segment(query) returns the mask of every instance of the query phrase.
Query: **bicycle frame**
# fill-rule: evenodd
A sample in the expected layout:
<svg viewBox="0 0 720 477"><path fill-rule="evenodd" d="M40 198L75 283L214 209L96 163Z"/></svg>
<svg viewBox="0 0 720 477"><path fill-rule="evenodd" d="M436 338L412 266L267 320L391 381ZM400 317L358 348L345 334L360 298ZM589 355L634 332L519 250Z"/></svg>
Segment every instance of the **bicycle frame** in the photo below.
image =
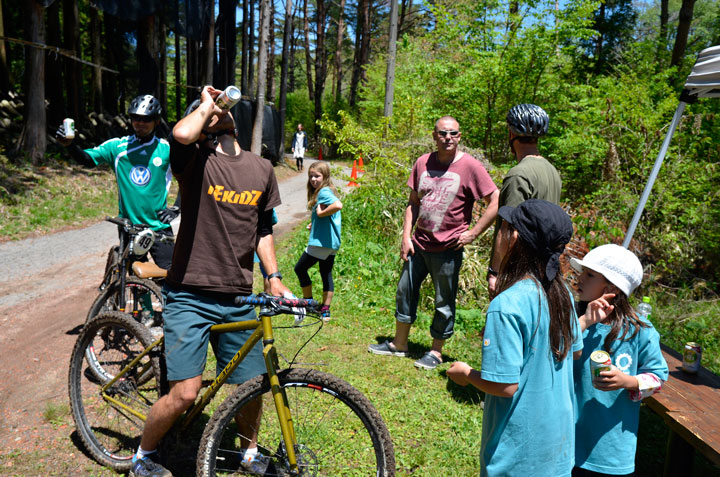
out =
<svg viewBox="0 0 720 477"><path fill-rule="evenodd" d="M286 394L281 387L277 373L278 365L277 352L274 346L274 339L271 316L261 314L259 318L232 323L213 325L210 329L210 333L224 333L245 330L255 330L252 334L196 402L190 407L180 419L180 430L184 431L194 419L205 408L235 369L243 361L250 351L262 337L263 343L263 355L274 401L280 425L288 461L293 472L298 470L295 448L297 440ZM111 380L100 388L103 398L142 420L146 420L146 416L112 397L106 391L119 380L142 359L164 342L164 337L161 337L146 348L141 354L136 357ZM149 362L137 375L141 375L149 369Z"/></svg>

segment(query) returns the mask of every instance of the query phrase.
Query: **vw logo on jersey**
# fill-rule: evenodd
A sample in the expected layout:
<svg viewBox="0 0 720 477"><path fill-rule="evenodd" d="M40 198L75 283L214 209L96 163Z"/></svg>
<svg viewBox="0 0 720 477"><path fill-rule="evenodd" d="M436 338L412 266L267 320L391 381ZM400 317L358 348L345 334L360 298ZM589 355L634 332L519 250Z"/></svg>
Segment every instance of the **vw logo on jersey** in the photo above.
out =
<svg viewBox="0 0 720 477"><path fill-rule="evenodd" d="M130 179L135 185L142 186L147 185L151 178L151 172L147 167L139 165L132 168L130 172Z"/></svg>

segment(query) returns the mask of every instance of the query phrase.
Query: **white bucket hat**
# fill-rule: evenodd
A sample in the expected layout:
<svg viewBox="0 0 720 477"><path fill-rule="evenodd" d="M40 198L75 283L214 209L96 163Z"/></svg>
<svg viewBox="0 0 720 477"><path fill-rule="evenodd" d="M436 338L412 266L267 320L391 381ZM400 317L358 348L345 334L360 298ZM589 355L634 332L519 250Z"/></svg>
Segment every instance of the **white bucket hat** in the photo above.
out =
<svg viewBox="0 0 720 477"><path fill-rule="evenodd" d="M595 248L586 254L582 260L571 258L570 261L571 265L578 273L582 273L583 268L588 268L603 275L608 281L620 289L626 296L630 296L635 289L640 285L643 275L643 269L639 260L635 254L621 246L614 244L607 244Z"/></svg>

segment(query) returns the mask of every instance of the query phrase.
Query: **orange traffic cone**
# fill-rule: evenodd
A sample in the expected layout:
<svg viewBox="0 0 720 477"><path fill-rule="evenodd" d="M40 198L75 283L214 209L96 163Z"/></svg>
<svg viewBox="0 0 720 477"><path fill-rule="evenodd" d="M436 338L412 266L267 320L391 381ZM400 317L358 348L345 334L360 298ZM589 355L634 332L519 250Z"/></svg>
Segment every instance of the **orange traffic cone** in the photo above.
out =
<svg viewBox="0 0 720 477"><path fill-rule="evenodd" d="M320 146L318 152L318 160L322 161L323 160L322 147L323 146Z"/></svg>
<svg viewBox="0 0 720 477"><path fill-rule="evenodd" d="M364 167L363 160L361 155L359 155L358 170L358 172L364 173L365 172Z"/></svg>
<svg viewBox="0 0 720 477"><path fill-rule="evenodd" d="M348 183L347 185L350 186L358 186L358 185L355 181L357 178L357 161L353 161L353 167L351 173L351 179Z"/></svg>

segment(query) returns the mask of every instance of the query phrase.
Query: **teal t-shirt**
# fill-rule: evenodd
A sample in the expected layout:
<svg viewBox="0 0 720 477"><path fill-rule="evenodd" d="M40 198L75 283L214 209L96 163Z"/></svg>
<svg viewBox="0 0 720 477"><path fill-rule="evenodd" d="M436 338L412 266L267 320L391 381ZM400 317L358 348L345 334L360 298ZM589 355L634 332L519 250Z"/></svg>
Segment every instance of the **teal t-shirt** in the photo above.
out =
<svg viewBox="0 0 720 477"><path fill-rule="evenodd" d="M572 315L576 332L570 351L562 362L555 362L551 352L549 338L549 312L545 295L533 280L527 279L516 283L493 299L488 308L483 344L481 377L485 380L502 383L518 383L518 389L512 398L485 395L481 451L481 476L511 475L541 477L555 477L570 476L574 463L575 432L573 413L574 390L573 385L573 352L582 348L580 328L573 308Z"/></svg>
<svg viewBox="0 0 720 477"><path fill-rule="evenodd" d="M108 164L115 172L118 188L118 201L119 215L136 224L148 224L154 231L171 227L163 223L157 218L157 212L167 207L167 199L171 181L169 154L169 145L167 141L156 137L146 143L142 143L133 135L109 140L96 147L85 150L96 164Z"/></svg>
<svg viewBox="0 0 720 477"><path fill-rule="evenodd" d="M315 208L312 209L311 227L308 245L333 249L333 250L339 250L341 242L341 211L338 211L327 217L318 217ZM327 206L339 200L329 187L324 187L317 193L317 203Z"/></svg>
<svg viewBox="0 0 720 477"><path fill-rule="evenodd" d="M603 391L593 388L590 367L590 355L594 351L603 349L604 340L612 328L608 325L599 323L587 328L583 334L584 347L581 359L575 361L574 370L576 429L576 445L575 460L577 466L595 472L618 475L634 472L639 418L640 402L631 401L627 390ZM624 341L617 339L613 342L610 355L613 364L623 372L633 376L643 373L652 373L664 381L668 379L668 367L661 353L659 334L647 320L642 320L651 327L641 328L633 339Z"/></svg>

